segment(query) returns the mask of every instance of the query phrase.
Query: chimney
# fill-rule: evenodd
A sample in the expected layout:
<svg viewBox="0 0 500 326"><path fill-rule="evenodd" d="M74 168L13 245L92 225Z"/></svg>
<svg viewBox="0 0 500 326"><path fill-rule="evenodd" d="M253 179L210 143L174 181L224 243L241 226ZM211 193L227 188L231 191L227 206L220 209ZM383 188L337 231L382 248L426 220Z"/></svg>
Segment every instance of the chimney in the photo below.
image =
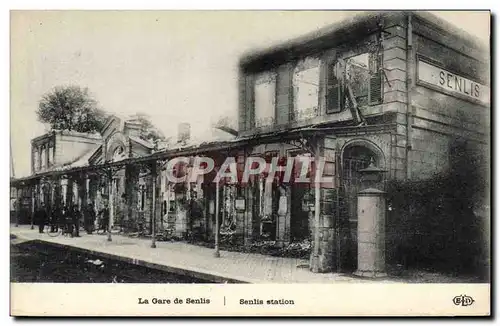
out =
<svg viewBox="0 0 500 326"><path fill-rule="evenodd" d="M185 143L189 141L190 139L190 124L188 123L180 123L178 126L178 142L181 143Z"/></svg>

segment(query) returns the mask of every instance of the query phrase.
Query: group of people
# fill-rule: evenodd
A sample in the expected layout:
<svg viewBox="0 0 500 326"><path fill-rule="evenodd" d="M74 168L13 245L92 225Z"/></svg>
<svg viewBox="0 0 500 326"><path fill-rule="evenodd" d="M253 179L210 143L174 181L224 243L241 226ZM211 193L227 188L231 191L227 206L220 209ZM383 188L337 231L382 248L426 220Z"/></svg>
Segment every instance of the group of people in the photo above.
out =
<svg viewBox="0 0 500 326"><path fill-rule="evenodd" d="M56 205L51 211L43 202L39 207L35 213L34 218L34 222L39 226L39 233L43 233L45 226L50 226L50 232L58 232L59 228L62 228L62 232L71 236L80 237L80 224L83 216L84 229L88 234L92 234L95 230L95 222L98 214L100 217L99 224L99 228L103 228L107 229L109 221L109 211L106 205L97 215L94 209L94 205L90 201L84 209L82 214L76 204L69 206L60 206Z"/></svg>

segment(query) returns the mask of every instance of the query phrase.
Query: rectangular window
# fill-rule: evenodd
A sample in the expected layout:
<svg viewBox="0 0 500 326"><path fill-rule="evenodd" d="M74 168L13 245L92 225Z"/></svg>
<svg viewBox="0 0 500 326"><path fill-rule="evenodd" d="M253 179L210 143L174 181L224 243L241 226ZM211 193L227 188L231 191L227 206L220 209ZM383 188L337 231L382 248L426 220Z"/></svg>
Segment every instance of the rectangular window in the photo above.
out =
<svg viewBox="0 0 500 326"><path fill-rule="evenodd" d="M327 77L327 113L336 113L342 111L345 107L353 108L354 103L358 107L380 104L383 100L383 73L381 63L381 55L377 53L369 53L367 52L332 63L328 66Z"/></svg>
<svg viewBox="0 0 500 326"><path fill-rule="evenodd" d="M42 169L46 167L46 149L47 148L43 147L42 146L40 159L41 161L41 167Z"/></svg>
<svg viewBox="0 0 500 326"><path fill-rule="evenodd" d="M293 116L293 120L298 121L308 119L315 117L319 114L319 93L320 71L320 61L316 58L307 58L297 63L297 64L294 70L292 80L293 86L293 101L294 105Z"/></svg>
<svg viewBox="0 0 500 326"><path fill-rule="evenodd" d="M326 111L328 114L341 112L342 108L342 102L343 94L340 77L341 75L339 65L337 61L328 64L326 78L327 76L326 85Z"/></svg>
<svg viewBox="0 0 500 326"><path fill-rule="evenodd" d="M274 73L266 72L258 75L255 81L254 88L255 127L269 126L274 124L275 118L275 106L276 84L276 76Z"/></svg>
<svg viewBox="0 0 500 326"><path fill-rule="evenodd" d="M53 163L53 147L48 147L48 154L47 159L49 168Z"/></svg>
<svg viewBox="0 0 500 326"><path fill-rule="evenodd" d="M356 101L359 106L364 106L368 104L368 100L370 79L369 63L370 59L370 53L364 53L359 55L346 59L346 78L349 85L351 87Z"/></svg>

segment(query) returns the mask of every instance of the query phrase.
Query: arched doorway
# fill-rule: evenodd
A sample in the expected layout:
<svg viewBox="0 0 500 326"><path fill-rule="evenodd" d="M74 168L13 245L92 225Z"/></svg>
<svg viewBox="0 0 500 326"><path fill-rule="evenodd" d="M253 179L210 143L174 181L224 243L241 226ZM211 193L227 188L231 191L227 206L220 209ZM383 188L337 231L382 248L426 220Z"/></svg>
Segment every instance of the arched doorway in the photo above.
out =
<svg viewBox="0 0 500 326"><path fill-rule="evenodd" d="M341 170L340 205L339 205L341 221L343 221L344 232L347 238L344 269L351 271L357 270L357 226L358 222L357 209L357 195L361 188L361 175L359 171L369 166L372 160L376 166L385 167L385 159L382 150L370 141L360 139L351 141L344 146L341 152Z"/></svg>

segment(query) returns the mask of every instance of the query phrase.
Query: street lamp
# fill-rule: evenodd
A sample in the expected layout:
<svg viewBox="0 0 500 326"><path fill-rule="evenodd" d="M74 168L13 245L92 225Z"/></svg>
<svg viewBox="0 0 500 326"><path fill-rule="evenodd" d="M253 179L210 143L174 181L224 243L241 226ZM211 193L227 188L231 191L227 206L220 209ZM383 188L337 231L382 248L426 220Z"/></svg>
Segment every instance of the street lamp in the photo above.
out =
<svg viewBox="0 0 500 326"><path fill-rule="evenodd" d="M32 188L32 208L31 221L31 225L30 229L33 230L34 228L34 224L35 206L36 201L35 199L37 191L36 190L36 185L33 185Z"/></svg>
<svg viewBox="0 0 500 326"><path fill-rule="evenodd" d="M111 196L112 181L112 177L113 175L111 170L110 168L107 174L107 182L108 180L107 189L107 198L108 196L107 204L108 208L107 206L108 213L107 211L108 217L108 224L107 241L110 242L112 241L111 231L112 221L110 214L110 206L109 208Z"/></svg>
<svg viewBox="0 0 500 326"><path fill-rule="evenodd" d="M217 178L216 183L216 198L215 217L216 223L215 242L215 248L214 257L218 258L220 257L219 244L219 181Z"/></svg>
<svg viewBox="0 0 500 326"><path fill-rule="evenodd" d="M156 169L156 163L153 163L152 170L152 239L151 248L156 248L156 180L157 176Z"/></svg>

